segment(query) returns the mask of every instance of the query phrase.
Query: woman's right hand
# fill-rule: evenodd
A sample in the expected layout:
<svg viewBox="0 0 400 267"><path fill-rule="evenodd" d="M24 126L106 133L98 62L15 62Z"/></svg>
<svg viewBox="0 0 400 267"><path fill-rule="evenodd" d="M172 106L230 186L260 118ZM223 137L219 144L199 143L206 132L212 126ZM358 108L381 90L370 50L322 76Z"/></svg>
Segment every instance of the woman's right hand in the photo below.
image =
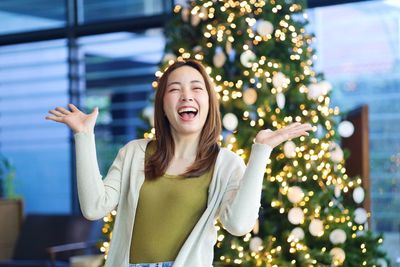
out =
<svg viewBox="0 0 400 267"><path fill-rule="evenodd" d="M56 107L55 109L48 111L53 115L49 116L45 116L47 120L52 120L56 122L63 123L70 127L73 132L76 133L80 132L93 133L96 121L98 114L98 109L97 107L93 109L92 113L86 114L79 110L76 106L72 104L68 104L71 111L66 109L62 107Z"/></svg>

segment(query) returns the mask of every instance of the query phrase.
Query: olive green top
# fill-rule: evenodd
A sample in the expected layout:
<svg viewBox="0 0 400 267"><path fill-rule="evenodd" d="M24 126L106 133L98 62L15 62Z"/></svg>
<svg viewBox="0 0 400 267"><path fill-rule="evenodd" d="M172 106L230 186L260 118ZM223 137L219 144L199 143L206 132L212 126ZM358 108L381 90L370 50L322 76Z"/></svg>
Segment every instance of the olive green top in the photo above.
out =
<svg viewBox="0 0 400 267"><path fill-rule="evenodd" d="M137 210L134 223L130 251L129 263L153 263L165 261L174 261L186 239L205 210L207 205L208 189L212 176L212 171L209 171L201 176L193 178L185 178L182 176L165 174L158 179L154 181L145 180L140 190ZM145 157L147 159L155 151L156 147L155 141L151 141L146 148Z"/></svg>
<svg viewBox="0 0 400 267"><path fill-rule="evenodd" d="M220 147L219 153L214 165L213 176L209 188L206 209L184 243L174 261L174 267L197 267L212 266L214 254L213 252L218 236L214 221L218 220L226 231L235 236L243 236L252 231L259 215L266 167L273 149L270 145L256 143L251 146L251 152L246 165L242 157L225 147ZM143 170L145 158L145 152L149 139L139 139L133 140L121 147L107 174L101 175L97 161L95 137L94 133L79 132L74 135L76 155L77 186L80 208L84 217L89 220L101 220L117 207L117 212L112 233L112 240L110 244L105 267L124 267L129 265L130 247L133 227L140 191L145 179Z"/></svg>

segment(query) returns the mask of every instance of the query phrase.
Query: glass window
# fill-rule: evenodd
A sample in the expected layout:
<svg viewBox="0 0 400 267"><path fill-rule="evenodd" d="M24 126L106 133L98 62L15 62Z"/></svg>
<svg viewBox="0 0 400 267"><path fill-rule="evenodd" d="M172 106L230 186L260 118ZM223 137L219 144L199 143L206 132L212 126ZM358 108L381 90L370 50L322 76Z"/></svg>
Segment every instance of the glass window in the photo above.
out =
<svg viewBox="0 0 400 267"><path fill-rule="evenodd" d="M83 17L81 23L85 23L97 21L111 20L115 20L122 19L130 17L147 16L160 14L165 12L169 12L171 5L171 0L102 0L83 0L83 4L82 11Z"/></svg>
<svg viewBox="0 0 400 267"><path fill-rule="evenodd" d="M399 247L400 217L400 94L400 79L398 74L400 70L400 34L399 30L400 16L400 3L396 0L389 1L371 1L326 7L309 10L309 15L311 22L311 30L316 34L317 67L333 85L332 105L339 106L342 111L349 111L363 104L367 104L369 108L370 164L370 183L373 231L385 232L386 247L393 257L400 255L392 249Z"/></svg>
<svg viewBox="0 0 400 267"><path fill-rule="evenodd" d="M23 32L56 28L62 27L66 24L65 19L66 17L65 0L32 0L28 1L18 0L0 0L0 35L6 34Z"/></svg>
<svg viewBox="0 0 400 267"><path fill-rule="evenodd" d="M16 170L16 177L15 181L16 193L23 196L25 205L24 209L26 213L69 213L71 209L71 173L69 132L65 126L57 123L45 120L48 110L58 106L65 106L68 102L67 57L66 40L57 40L48 42L32 43L0 47L0 152L12 162Z"/></svg>
<svg viewBox="0 0 400 267"><path fill-rule="evenodd" d="M86 74L85 76L86 94L83 99L82 104L84 109L91 111L95 106L99 106L99 115L95 130L99 164L103 175L105 174L120 147L133 139L144 137L137 135L137 128L148 128L147 123L140 119L142 111L146 106L151 105L149 98L154 91L151 84L156 79L155 75L164 50L165 42L161 29L154 29L139 33L122 32L85 37L78 39Z"/></svg>

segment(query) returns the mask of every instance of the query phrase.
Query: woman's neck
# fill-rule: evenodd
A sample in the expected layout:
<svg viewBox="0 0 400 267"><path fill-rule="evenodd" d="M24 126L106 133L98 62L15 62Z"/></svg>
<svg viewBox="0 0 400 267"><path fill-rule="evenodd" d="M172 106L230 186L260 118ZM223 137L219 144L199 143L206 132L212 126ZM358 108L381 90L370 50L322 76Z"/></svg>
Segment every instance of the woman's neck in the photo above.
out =
<svg viewBox="0 0 400 267"><path fill-rule="evenodd" d="M184 135L172 134L174 141L175 147L175 151L174 158L179 159L195 159L197 154L198 144L199 144L200 134L192 135Z"/></svg>

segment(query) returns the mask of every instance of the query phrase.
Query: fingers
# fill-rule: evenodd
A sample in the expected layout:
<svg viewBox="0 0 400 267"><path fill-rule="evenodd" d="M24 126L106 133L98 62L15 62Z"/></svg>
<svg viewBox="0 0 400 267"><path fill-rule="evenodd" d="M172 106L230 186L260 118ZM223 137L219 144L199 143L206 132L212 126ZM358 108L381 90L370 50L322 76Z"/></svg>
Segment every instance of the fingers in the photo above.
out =
<svg viewBox="0 0 400 267"><path fill-rule="evenodd" d="M289 139L295 138L301 136L307 136L311 135L307 132L311 130L312 130L312 125L308 123L303 124L296 122L282 129L286 130L289 137Z"/></svg>
<svg viewBox="0 0 400 267"><path fill-rule="evenodd" d="M62 117L52 116L46 116L45 119L48 120L52 120L58 122L63 122L63 118Z"/></svg>
<svg viewBox="0 0 400 267"><path fill-rule="evenodd" d="M312 130L312 125L308 123L304 124L303 124L298 127L298 129L301 129L307 131Z"/></svg>
<svg viewBox="0 0 400 267"><path fill-rule="evenodd" d="M54 110L51 110L48 112L56 116L60 117L64 116L64 114L58 111Z"/></svg>
<svg viewBox="0 0 400 267"><path fill-rule="evenodd" d="M312 125L308 123L300 124L302 123L297 122L283 128L284 130L295 131L307 131L312 130Z"/></svg>
<svg viewBox="0 0 400 267"><path fill-rule="evenodd" d="M72 103L68 104L68 105L73 112L76 111L81 111L73 104Z"/></svg>
<svg viewBox="0 0 400 267"><path fill-rule="evenodd" d="M283 128L290 129L296 127L302 123L297 122L293 122L295 123L292 123L288 125L285 127Z"/></svg>
<svg viewBox="0 0 400 267"><path fill-rule="evenodd" d="M60 112L65 115L69 115L71 112L66 109L62 107L56 107L56 110Z"/></svg>
<svg viewBox="0 0 400 267"><path fill-rule="evenodd" d="M286 131L295 131L301 129L306 130L310 130L312 129L312 125L309 123L305 123L303 124L299 122L296 122L282 128L280 128Z"/></svg>
<svg viewBox="0 0 400 267"><path fill-rule="evenodd" d="M310 134L306 131L301 129L296 131L295 131L290 134L294 136L292 137L298 137L304 135L309 136Z"/></svg>
<svg viewBox="0 0 400 267"><path fill-rule="evenodd" d="M312 129L312 125L309 123L305 123L295 122L285 127L286 128L294 128L303 127Z"/></svg>
<svg viewBox="0 0 400 267"><path fill-rule="evenodd" d="M52 120L58 122L63 122L63 117L72 113L68 110L62 107L56 107L55 109L51 110L49 110L49 113L53 115L47 116L44 118L47 120ZM76 107L76 106L72 104L68 104L72 111L79 111Z"/></svg>

